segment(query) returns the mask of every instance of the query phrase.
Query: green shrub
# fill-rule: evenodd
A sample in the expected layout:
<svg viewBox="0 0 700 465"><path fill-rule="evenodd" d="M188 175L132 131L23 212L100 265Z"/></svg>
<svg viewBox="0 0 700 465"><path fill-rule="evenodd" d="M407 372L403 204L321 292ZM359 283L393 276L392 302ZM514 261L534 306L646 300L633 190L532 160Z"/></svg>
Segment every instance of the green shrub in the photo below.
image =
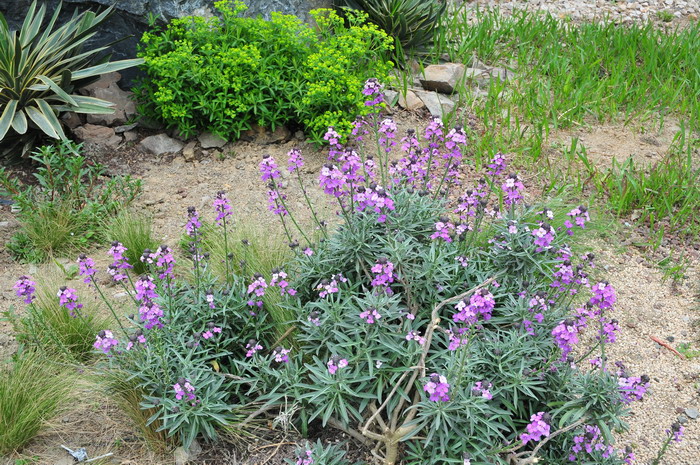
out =
<svg viewBox="0 0 700 465"><path fill-rule="evenodd" d="M39 164L34 175L39 185L25 186L0 167L0 187L11 195L19 211L18 218L21 228L8 244L8 249L20 260L34 262L45 260L49 256L66 254L88 244L102 239L105 220L130 204L140 192L141 182L128 176L111 178L103 183L101 178L105 171L101 165L88 162L84 157L79 155L80 146L68 141L41 148L30 157Z"/></svg>
<svg viewBox="0 0 700 465"><path fill-rule="evenodd" d="M13 362L0 362L0 455L8 454L25 446L39 431L46 421L52 418L63 408L70 397L72 385L69 371L44 359L41 354L33 352L23 352L16 355Z"/></svg>
<svg viewBox="0 0 700 465"><path fill-rule="evenodd" d="M113 113L111 102L72 93L94 81L102 74L127 68L142 63L141 58L108 63L109 55L102 54L105 46L86 51L82 48L113 13L113 6L98 15L89 11L72 17L70 21L54 30L60 11L58 7L47 24L44 20L46 6L42 5L37 12L37 4L34 0L19 31L11 31L4 17L0 14L0 95L0 157L15 155L25 155L31 151L40 137L45 135L57 139L67 140L58 117L61 112L70 111L81 113Z"/></svg>
<svg viewBox="0 0 700 465"><path fill-rule="evenodd" d="M142 37L139 55L146 61L142 67L147 76L134 90L140 102L139 110L143 115L176 128L187 138L202 130L210 131L228 139L236 139L254 124L272 128L285 124L301 126L312 140L320 143L328 125L333 125L347 134L356 115L368 113L359 93L370 74L384 79L392 65L381 58L391 47L391 40L374 25L364 24L365 16L358 14L349 16L349 28L332 10L316 10L312 13L319 27L316 31L296 17L274 13L270 21L239 17L246 8L242 2L219 1L215 4L222 18L189 17L174 20L164 29L155 28Z"/></svg>
<svg viewBox="0 0 700 465"><path fill-rule="evenodd" d="M408 52L427 53L433 44L435 34L447 7L447 1L433 0L340 0L336 3L342 7L363 11L368 15L368 20L377 25L390 36L394 38L395 44L395 49Z"/></svg>

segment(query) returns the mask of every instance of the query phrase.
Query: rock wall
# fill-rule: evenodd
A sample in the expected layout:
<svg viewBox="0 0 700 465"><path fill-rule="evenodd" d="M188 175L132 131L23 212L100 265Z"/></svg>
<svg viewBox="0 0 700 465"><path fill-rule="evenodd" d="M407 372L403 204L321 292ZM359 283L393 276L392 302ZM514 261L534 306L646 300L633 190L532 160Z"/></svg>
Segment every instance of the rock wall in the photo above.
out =
<svg viewBox="0 0 700 465"><path fill-rule="evenodd" d="M88 45L96 46L110 43L127 36L131 37L115 45L112 50L114 60L135 57L138 41L147 28L148 14L154 14L169 20L173 18L194 15L210 16L214 10L214 0L64 0L61 20L66 21L76 8L80 11L90 9L97 11L105 6L114 4L117 11ZM332 0L244 0L249 6L247 14L251 16L261 15L268 19L271 12L276 11L299 16L305 20L309 19L309 11L315 8L328 7L332 4ZM11 29L19 28L33 0L0 0L0 11L7 19ZM137 70L131 69L121 71L122 77L121 87L130 85L137 76ZM60 0L44 0L48 7L48 17Z"/></svg>

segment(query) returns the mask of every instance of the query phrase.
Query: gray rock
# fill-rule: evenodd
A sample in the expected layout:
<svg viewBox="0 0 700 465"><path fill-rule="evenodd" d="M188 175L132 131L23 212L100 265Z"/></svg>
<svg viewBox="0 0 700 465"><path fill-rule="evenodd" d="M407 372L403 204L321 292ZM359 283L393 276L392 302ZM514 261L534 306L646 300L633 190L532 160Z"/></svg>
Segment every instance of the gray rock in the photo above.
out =
<svg viewBox="0 0 700 465"><path fill-rule="evenodd" d="M221 137L215 134L208 132L206 132L199 135L198 138L202 148L206 149L211 148L220 148L226 145L227 141Z"/></svg>
<svg viewBox="0 0 700 465"><path fill-rule="evenodd" d="M446 114L448 114L454 110L456 104L448 97L434 92L416 91L417 96L418 96L428 109L432 116L441 118Z"/></svg>
<svg viewBox="0 0 700 465"><path fill-rule="evenodd" d="M75 136L79 139L85 142L113 148L119 145L122 140L121 136L116 135L113 129L108 127L90 124L85 125L77 128L74 131Z"/></svg>
<svg viewBox="0 0 700 465"><path fill-rule="evenodd" d="M425 105L421 99L417 96L415 92L411 90L407 90L405 97L402 95L399 96L399 106L405 109L413 111L417 110L421 108L425 107Z"/></svg>
<svg viewBox="0 0 700 465"><path fill-rule="evenodd" d="M392 106L396 105L399 94L398 92L391 90L384 90L384 95L386 103L390 106Z"/></svg>
<svg viewBox="0 0 700 465"><path fill-rule="evenodd" d="M134 129L138 126L138 123L132 123L134 124L125 125L114 127L115 134L119 134L124 133L130 131Z"/></svg>
<svg viewBox="0 0 700 465"><path fill-rule="evenodd" d="M78 114L71 112L66 112L61 116L61 120L65 125L67 127L71 129L75 129L82 124L82 122Z"/></svg>
<svg viewBox="0 0 700 465"><path fill-rule="evenodd" d="M696 419L700 416L700 413L697 408L686 408L684 412L686 416L687 416L691 419L695 420Z"/></svg>
<svg viewBox="0 0 700 465"><path fill-rule="evenodd" d="M465 68L463 64L453 63L447 63L439 65L431 65L425 68L423 74L419 79L422 86L425 90L441 92L441 93L450 94L454 92L458 85L462 80L465 74Z"/></svg>
<svg viewBox="0 0 700 465"><path fill-rule="evenodd" d="M155 155L160 155L168 153L176 153L183 149L184 144L183 143L164 134L157 134L159 135L150 136L142 140L139 145L143 149Z"/></svg>
<svg viewBox="0 0 700 465"><path fill-rule="evenodd" d="M138 139L138 135L134 132L132 131L128 131L123 134L125 142L133 142L137 140Z"/></svg>
<svg viewBox="0 0 700 465"><path fill-rule="evenodd" d="M8 228L10 224L9 221L0 221L0 229Z"/></svg>

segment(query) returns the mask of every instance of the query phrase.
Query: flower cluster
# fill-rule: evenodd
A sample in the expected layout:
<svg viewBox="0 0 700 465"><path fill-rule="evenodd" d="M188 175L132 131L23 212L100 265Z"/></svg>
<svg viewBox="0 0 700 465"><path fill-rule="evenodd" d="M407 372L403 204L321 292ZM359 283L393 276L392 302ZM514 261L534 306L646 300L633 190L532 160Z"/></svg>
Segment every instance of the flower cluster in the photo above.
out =
<svg viewBox="0 0 700 465"><path fill-rule="evenodd" d="M429 400L436 402L446 402L450 400L448 393L450 387L445 376L434 373L429 377L427 384L424 385L423 390L429 394Z"/></svg>
<svg viewBox="0 0 700 465"><path fill-rule="evenodd" d="M480 396L485 399L490 400L494 397L491 392L492 387L492 383L485 381L477 381L471 389L472 392Z"/></svg>
<svg viewBox="0 0 700 465"><path fill-rule="evenodd" d="M566 319L557 325L552 331L552 335L558 347L561 349L562 353L561 359L565 360L575 345L579 342L578 335L579 330L576 322L572 319Z"/></svg>
<svg viewBox="0 0 700 465"><path fill-rule="evenodd" d="M546 222L541 222L539 227L533 230L532 234L535 238L534 242L538 247L537 251L541 251L549 249L554 238L555 232L553 227Z"/></svg>
<svg viewBox="0 0 700 465"><path fill-rule="evenodd" d="M97 271L95 268L95 264L93 260L84 254L80 254L77 262L79 266L79 275L84 277L83 283L90 284L93 278Z"/></svg>
<svg viewBox="0 0 700 465"><path fill-rule="evenodd" d="M247 294L253 294L257 297L257 301L252 299L248 301L248 305L262 307L263 303L261 299L265 295L265 291L268 285L261 273L254 273L253 280L247 289Z"/></svg>
<svg viewBox="0 0 700 465"><path fill-rule="evenodd" d="M246 358L251 358L254 354L263 349L262 345L260 345L258 341L257 341L253 339L249 340L245 347L246 351Z"/></svg>
<svg viewBox="0 0 700 465"><path fill-rule="evenodd" d="M299 148L292 148L288 153L288 171L291 173L300 170L304 165L304 159Z"/></svg>
<svg viewBox="0 0 700 465"><path fill-rule="evenodd" d="M164 315L163 311L155 301L159 295L155 292L156 284L150 276L142 276L134 283L136 293L134 298L140 303L139 310L140 319L144 322L145 329L160 328L164 327L161 319Z"/></svg>
<svg viewBox="0 0 700 465"><path fill-rule="evenodd" d="M224 224L228 216L232 215L232 209L226 196L224 191L218 191L215 198L213 202L213 206L217 215L215 219L216 223L220 225Z"/></svg>
<svg viewBox="0 0 700 465"><path fill-rule="evenodd" d="M339 357L341 356L334 355L328 360L327 365L328 372L332 375L336 373L338 369L344 368L348 366L348 361L344 358Z"/></svg>
<svg viewBox="0 0 700 465"><path fill-rule="evenodd" d="M181 400L186 397L188 401L192 402L196 401L195 388L188 379L182 377L177 380L177 383L172 386L177 400Z"/></svg>
<svg viewBox="0 0 700 465"><path fill-rule="evenodd" d="M384 100L383 90L383 86L376 78L372 78L367 80L362 91L362 95L369 97L372 100L364 101L365 106L375 106L381 104Z"/></svg>
<svg viewBox="0 0 700 465"><path fill-rule="evenodd" d="M110 351L119 344L118 340L114 337L112 332L108 330L101 330L96 336L96 340L93 346L97 349L102 351L105 355L111 356Z"/></svg>
<svg viewBox="0 0 700 465"><path fill-rule="evenodd" d="M429 237L432 239L437 239L439 238L449 243L454 239L452 237L454 233L455 227L453 223L451 223L447 217L441 217L437 223L435 223L435 232Z"/></svg>
<svg viewBox="0 0 700 465"><path fill-rule="evenodd" d="M470 325L476 323L480 315L484 320L488 320L492 317L492 312L495 306L495 301L493 295L487 289L483 288L472 294L468 303L465 298L457 303L455 307L457 311L453 316L454 322L465 322Z"/></svg>
<svg viewBox="0 0 700 465"><path fill-rule="evenodd" d="M360 313L359 316L369 324L372 324L379 320L381 316L375 308L367 308L367 309Z"/></svg>
<svg viewBox="0 0 700 465"><path fill-rule="evenodd" d="M196 207L188 207L187 212L188 210L188 221L185 226L187 234L192 238L196 238L199 229L202 225L199 219L199 215L195 208Z"/></svg>
<svg viewBox="0 0 700 465"><path fill-rule="evenodd" d="M263 181L271 181L280 177L280 173L277 165L273 157L272 158L269 154L265 154L260 165L260 169L261 177Z"/></svg>
<svg viewBox="0 0 700 465"><path fill-rule="evenodd" d="M273 350L272 355L275 362L280 363L289 363L289 359L288 355L291 351L291 349L286 349L280 346L279 346Z"/></svg>
<svg viewBox="0 0 700 465"><path fill-rule="evenodd" d="M380 257L374 266L372 266L371 270L375 275L371 283L373 287L387 287L394 282L394 265L385 257Z"/></svg>
<svg viewBox="0 0 700 465"><path fill-rule="evenodd" d="M36 283L28 276L25 275L20 277L13 287L15 289L17 297L24 298L23 301L27 304L31 304L34 299L34 294L36 290Z"/></svg>
<svg viewBox="0 0 700 465"><path fill-rule="evenodd" d="M144 335L142 330L139 329L128 337L129 342L127 343L126 350L129 351L136 346L137 343L144 345L146 344L146 339Z"/></svg>
<svg viewBox="0 0 700 465"><path fill-rule="evenodd" d="M208 324L207 322L207 329L202 333L201 337L206 340L210 339L214 337L214 334L219 334L222 332L222 328L217 326L213 322L209 322Z"/></svg>
<svg viewBox="0 0 700 465"><path fill-rule="evenodd" d="M313 450L306 449L303 453L298 454L295 464L296 465L311 465L314 463L313 456Z"/></svg>
<svg viewBox="0 0 700 465"><path fill-rule="evenodd" d="M679 443L682 439L685 429L679 422L675 422L671 425L671 429L665 432L670 436L672 440Z"/></svg>
<svg viewBox="0 0 700 465"><path fill-rule="evenodd" d="M140 259L143 262L149 265L155 264L159 272L159 279L165 279L169 276L172 276L175 261L172 250L166 245L160 245L154 253L149 249L145 249Z"/></svg>
<svg viewBox="0 0 700 465"><path fill-rule="evenodd" d="M495 177L500 175L504 172L507 167L507 162L505 157L503 153L497 152L492 160L488 165L489 170L488 174Z"/></svg>
<svg viewBox="0 0 700 465"><path fill-rule="evenodd" d="M550 428L551 416L547 413L543 412L539 412L530 416L530 422L526 427L527 433L520 434L520 439L524 445L531 441L536 442L540 441L541 439L550 435Z"/></svg>
<svg viewBox="0 0 700 465"><path fill-rule="evenodd" d="M130 269L134 267L128 263L128 258L124 255L127 250L120 242L116 241L111 244L111 247L107 253L112 257L113 261L108 268L108 272L112 277L115 282L126 280L127 276L123 270Z"/></svg>
<svg viewBox="0 0 700 465"><path fill-rule="evenodd" d="M586 222L590 221L589 214L585 206L580 206L571 210L567 215L573 219L576 225L583 229L585 229ZM566 227L568 235L574 235L572 230L574 226L568 218L564 223L565 228Z"/></svg>
<svg viewBox="0 0 700 465"><path fill-rule="evenodd" d="M66 286L62 286L56 296L59 298L59 305L67 309L71 317L76 317L76 312L80 310L84 306L78 302L77 292L75 289L67 288Z"/></svg>
<svg viewBox="0 0 700 465"><path fill-rule="evenodd" d="M281 295L283 296L286 294L293 296L296 294L296 290L290 287L288 282L286 281L287 275L284 271L277 269L273 269L272 274L269 285L271 288L276 286L280 288Z"/></svg>
<svg viewBox="0 0 700 465"><path fill-rule="evenodd" d="M334 274L330 280L326 279L322 280L316 288L317 291L319 291L319 297L323 298L330 294L337 293L339 290L338 286L340 282L346 283L348 278L344 278L342 274Z"/></svg>
<svg viewBox="0 0 700 465"><path fill-rule="evenodd" d="M583 434L577 435L573 437L574 446L572 446L569 461L573 462L579 460L579 455L584 451L590 455L595 451L600 451L603 458L611 457L614 452L612 445L606 444L598 427L593 425L585 425Z"/></svg>
<svg viewBox="0 0 700 465"><path fill-rule="evenodd" d="M607 309L612 307L616 301L616 294L614 288L607 282L600 282L591 287L591 289L594 295L590 298L589 302L593 305L598 306L602 310Z"/></svg>
<svg viewBox="0 0 700 465"><path fill-rule="evenodd" d="M405 337L406 341L410 341L412 340L416 342L421 346L425 344L426 340L423 336L421 336L419 331L416 331L410 330Z"/></svg>

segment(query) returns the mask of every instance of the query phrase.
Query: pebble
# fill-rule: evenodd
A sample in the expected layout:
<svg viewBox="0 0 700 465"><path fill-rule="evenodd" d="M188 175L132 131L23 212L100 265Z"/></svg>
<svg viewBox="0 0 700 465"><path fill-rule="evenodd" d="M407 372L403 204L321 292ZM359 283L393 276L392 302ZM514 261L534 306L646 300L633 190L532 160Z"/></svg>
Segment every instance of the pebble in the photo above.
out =
<svg viewBox="0 0 700 465"><path fill-rule="evenodd" d="M700 413L697 408L686 408L684 412L687 417L694 420L698 418L699 415L700 417Z"/></svg>

